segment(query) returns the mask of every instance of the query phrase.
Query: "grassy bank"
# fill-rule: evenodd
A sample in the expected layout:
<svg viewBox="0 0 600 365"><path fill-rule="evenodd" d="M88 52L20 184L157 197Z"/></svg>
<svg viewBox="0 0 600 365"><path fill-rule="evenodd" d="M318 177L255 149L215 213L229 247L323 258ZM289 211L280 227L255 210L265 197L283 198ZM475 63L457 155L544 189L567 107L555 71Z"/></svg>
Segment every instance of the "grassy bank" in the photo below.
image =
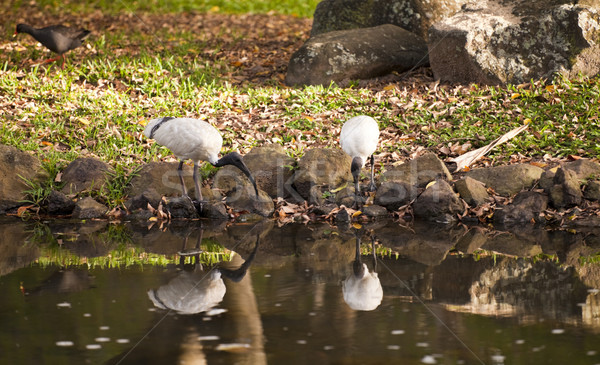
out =
<svg viewBox="0 0 600 365"><path fill-rule="evenodd" d="M325 87L288 88L282 83L290 56L309 37L312 11L317 2L225 1L208 1L191 4L179 0L159 1L150 6L104 1L66 3L48 0L33 7L27 2L16 2L1 14L6 19L43 25L59 21L88 28L93 32L86 47L69 52L64 70L57 64L39 64L51 55L30 37L24 35L11 39L14 23L6 22L0 30L6 36L0 43L0 142L39 154L51 175L43 191L53 187L55 175L76 157L97 157L115 166L116 182L104 199L113 206L121 202L130 174L147 161L174 159L168 150L148 142L141 132L146 121L157 116L186 116L207 120L223 132L224 151L235 150L245 153L253 147L274 143L281 144L291 156L300 157L307 148L336 146L341 123L357 114L369 114L379 121L382 133L377 159L379 173L388 165L410 159L426 148L445 158L482 146L509 130L528 121L531 128L494 152L482 164L501 164L534 160L543 163L573 155L595 158L600 150L598 142L598 115L600 83L597 78L581 78L576 80L536 81L523 85L499 87L437 85L427 69L417 70L389 81L357 82L351 88ZM203 173L211 174L208 165Z"/></svg>

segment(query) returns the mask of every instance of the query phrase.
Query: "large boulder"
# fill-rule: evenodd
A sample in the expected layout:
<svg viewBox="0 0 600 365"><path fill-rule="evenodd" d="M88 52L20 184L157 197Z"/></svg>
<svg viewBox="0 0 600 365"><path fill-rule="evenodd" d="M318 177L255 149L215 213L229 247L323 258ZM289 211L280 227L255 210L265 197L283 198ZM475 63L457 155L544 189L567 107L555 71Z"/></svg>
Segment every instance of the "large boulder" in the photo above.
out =
<svg viewBox="0 0 600 365"><path fill-rule="evenodd" d="M101 191L110 179L113 170L109 164L94 158L77 158L66 167L62 174L62 182L65 184L60 191L65 194L77 194L86 191Z"/></svg>
<svg viewBox="0 0 600 365"><path fill-rule="evenodd" d="M244 162L254 177L258 187L265 192L272 198L280 197L284 198L289 196L289 192L285 187L290 185L296 161L292 158L286 155L285 151L281 145L277 144L274 144L262 147L256 147L243 157ZM238 168L229 165L220 169L215 175L213 181L213 186L224 191L232 191L240 181L247 181L246 177Z"/></svg>
<svg viewBox="0 0 600 365"><path fill-rule="evenodd" d="M401 72L408 70L416 66L428 64L427 51L427 45L422 38L395 25L388 24L375 27L337 31L320 34L311 38L299 49L292 56L289 63L285 82L289 85L328 85L333 81L343 86L353 80L368 79L387 74L394 71Z"/></svg>
<svg viewBox="0 0 600 365"><path fill-rule="evenodd" d="M391 168L383 174L383 180L400 182L404 182L410 186L423 188L430 182L440 178L447 180L451 180L452 176L444 163L433 153L427 153L408 162Z"/></svg>
<svg viewBox="0 0 600 365"><path fill-rule="evenodd" d="M477 206L485 203L489 196L485 187L481 182L476 180L469 177L465 177L455 182L455 189L459 194L469 205L473 206Z"/></svg>
<svg viewBox="0 0 600 365"><path fill-rule="evenodd" d="M155 192L162 196L173 196L182 194L181 184L179 179L177 170L179 163L175 162L150 162L142 167L132 179L128 191L128 195L132 197L144 194L148 189L153 188ZM194 190L193 171L191 166L184 164L183 171L184 181L190 195L195 196L190 192Z"/></svg>
<svg viewBox="0 0 600 365"><path fill-rule="evenodd" d="M353 181L350 169L351 163L351 158L340 149L319 148L315 148L307 151L303 157L298 162L297 168L294 175L294 188L293 195L296 200L308 199L311 188L315 185L325 185L331 188L335 188L342 185Z"/></svg>
<svg viewBox="0 0 600 365"><path fill-rule="evenodd" d="M516 194L524 189L531 188L535 182L539 180L544 170L534 165L526 164L515 164L511 165L474 169L467 172L466 176L479 181L490 187L498 194L504 196L510 196Z"/></svg>
<svg viewBox="0 0 600 365"><path fill-rule="evenodd" d="M43 168L38 158L35 157L12 146L0 145L0 212L22 205L26 195L24 191L31 189L27 182L28 181L34 184L38 184L48 179L49 175Z"/></svg>
<svg viewBox="0 0 600 365"><path fill-rule="evenodd" d="M531 191L523 191L516 195L512 203L508 205L499 207L496 210L494 214L494 223L499 224L514 224L533 223L544 220L540 217L540 213L546 210L548 205L548 196L542 193Z"/></svg>
<svg viewBox="0 0 600 365"><path fill-rule="evenodd" d="M443 180L439 180L425 190L416 200L413 205L414 214L416 218L443 223L450 223L457 221L457 214L464 212L464 207L460 200L449 184Z"/></svg>
<svg viewBox="0 0 600 365"><path fill-rule="evenodd" d="M434 23L455 14L468 0L373 0L369 1L359 0L323 0L318 4L314 13L311 36L338 30L373 27L385 24L391 24L401 27L426 39L428 28Z"/></svg>
<svg viewBox="0 0 600 365"><path fill-rule="evenodd" d="M579 1L556 0L551 2L540 0L523 1L519 0L483 0L466 4L460 12L433 25L429 31L429 57L434 76L442 81L466 83L499 84L528 82L532 79L551 78L558 72L570 77L576 76L580 72L586 75L596 75L600 70L600 34L597 30L600 26L600 10L585 4L599 5L597 0Z"/></svg>

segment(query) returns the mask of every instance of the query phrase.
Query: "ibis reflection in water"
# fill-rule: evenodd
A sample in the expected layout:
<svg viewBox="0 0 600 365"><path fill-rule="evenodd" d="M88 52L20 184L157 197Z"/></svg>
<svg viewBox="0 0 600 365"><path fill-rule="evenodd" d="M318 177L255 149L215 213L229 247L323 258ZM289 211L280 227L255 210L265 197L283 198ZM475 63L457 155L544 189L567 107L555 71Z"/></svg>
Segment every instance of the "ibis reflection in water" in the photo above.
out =
<svg viewBox="0 0 600 365"><path fill-rule="evenodd" d="M361 258L360 249L361 239L360 234L356 233L356 246L355 259L352 264L353 272L344 280L342 288L344 300L352 310L368 311L376 309L381 303L383 296L383 290L380 280L376 271L377 265L377 260L375 250L375 238L371 235L371 243L373 263L373 269L369 270L366 264L362 262Z"/></svg>
<svg viewBox="0 0 600 365"><path fill-rule="evenodd" d="M223 281L223 277L237 283L242 280L255 257L259 246L259 236L257 235L254 249L242 265L236 269L225 268L218 265L208 270L204 270L198 258L201 252L200 245L202 238L202 229L194 249L186 249L187 236L184 240L183 248L180 252L180 262L179 267L182 269L179 274L165 285L148 291L148 296L155 306L162 309L172 310L180 314L194 314L209 311L218 305L223 299L226 291L226 287ZM189 266L184 265L185 256L193 256L195 262Z"/></svg>

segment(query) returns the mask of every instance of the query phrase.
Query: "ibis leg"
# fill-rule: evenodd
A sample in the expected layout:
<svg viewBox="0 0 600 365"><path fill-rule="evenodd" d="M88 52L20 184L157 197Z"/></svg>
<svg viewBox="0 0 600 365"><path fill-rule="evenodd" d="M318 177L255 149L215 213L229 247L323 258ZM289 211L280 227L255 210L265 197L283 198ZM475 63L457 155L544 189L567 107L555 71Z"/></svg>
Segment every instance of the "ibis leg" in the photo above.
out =
<svg viewBox="0 0 600 365"><path fill-rule="evenodd" d="M187 190L185 186L182 168L183 170L183 165L184 161L182 160L181 159L177 170L178 172L178 176L179 176L182 187L182 192L183 196L188 196Z"/></svg>
<svg viewBox="0 0 600 365"><path fill-rule="evenodd" d="M196 162L194 162L193 169L193 176L196 192L196 198L201 202L203 198L201 190L201 188L198 177L198 166Z"/></svg>
<svg viewBox="0 0 600 365"><path fill-rule="evenodd" d="M369 191L374 191L376 190L376 186L374 182L374 157L372 154L370 158L371 170L371 174L370 178L371 178L369 187Z"/></svg>

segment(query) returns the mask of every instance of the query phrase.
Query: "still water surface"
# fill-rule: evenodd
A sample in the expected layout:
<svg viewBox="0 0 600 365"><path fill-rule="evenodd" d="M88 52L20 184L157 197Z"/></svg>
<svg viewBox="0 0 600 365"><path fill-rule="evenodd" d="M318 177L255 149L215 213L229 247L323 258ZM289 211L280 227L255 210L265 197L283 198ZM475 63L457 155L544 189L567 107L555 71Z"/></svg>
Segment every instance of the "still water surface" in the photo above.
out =
<svg viewBox="0 0 600 365"><path fill-rule="evenodd" d="M129 226L115 234L114 228L104 223L95 226L46 222L47 235L39 234L39 226L0 223L0 245L6 254L0 263L0 364L206 364L600 364L600 307L593 273L584 278L580 275L594 271L593 266L569 265L569 258L577 246L593 247L592 233L581 234L581 240L569 233L529 232L498 241L498 233L492 234L428 226L405 229L390 221L373 228L373 240L364 230L340 229L326 225L291 226L253 225L174 227L163 229ZM65 250L86 258L111 254L124 245L123 235L127 245L171 258L217 242L235 253L228 262L217 265L199 265L170 263L155 265L134 263L113 268L46 264L39 257ZM509 250L533 251L534 256L508 254ZM376 259L369 253L373 241L379 254Z"/></svg>

